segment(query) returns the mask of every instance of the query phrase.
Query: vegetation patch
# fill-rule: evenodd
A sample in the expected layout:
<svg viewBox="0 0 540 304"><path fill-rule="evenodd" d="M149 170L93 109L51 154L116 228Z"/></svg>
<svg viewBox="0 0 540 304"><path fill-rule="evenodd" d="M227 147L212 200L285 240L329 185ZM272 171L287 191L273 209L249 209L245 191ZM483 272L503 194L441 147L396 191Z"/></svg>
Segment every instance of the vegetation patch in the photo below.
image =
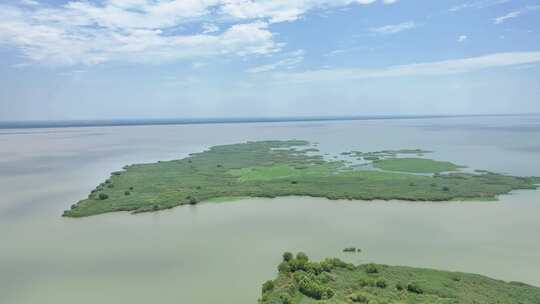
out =
<svg viewBox="0 0 540 304"><path fill-rule="evenodd" d="M527 304L535 304L540 303L540 288L521 283L511 282L509 283L474 274L440 271L428 269L370 264L357 266L347 263L335 258L328 258L320 262L309 261L305 254L294 257L288 252L280 265L278 277L271 281L264 283L259 304L296 304L325 303L329 304L362 303L379 303L456 304L512 304L516 303Z"/></svg>
<svg viewBox="0 0 540 304"><path fill-rule="evenodd" d="M393 171L413 173L438 173L455 171L459 169L460 167L450 162L442 161L438 161L429 159L419 158L389 158L391 159L375 160L373 165L377 168L388 171Z"/></svg>
<svg viewBox="0 0 540 304"><path fill-rule="evenodd" d="M446 201L455 200L494 200L499 195L518 189L537 189L540 179L532 177L517 177L497 174L486 171L473 174L458 173L437 174L458 167L449 163L421 159L381 158L383 154L428 152L419 149L375 152L378 159L373 161L373 165L384 170L363 170L349 166L343 161L330 161L315 153L315 149L296 149L310 145L307 141L290 140L286 141L263 141L217 146L199 153L194 153L183 159L125 166L124 171L114 172L111 177L99 185L85 198L74 205L62 215L70 217L81 217L116 211L147 212L172 208L181 205L193 205L207 201L221 201L233 198L259 197L302 196L322 197L331 199L372 200ZM424 175L412 174L408 172L435 172L436 174Z"/></svg>

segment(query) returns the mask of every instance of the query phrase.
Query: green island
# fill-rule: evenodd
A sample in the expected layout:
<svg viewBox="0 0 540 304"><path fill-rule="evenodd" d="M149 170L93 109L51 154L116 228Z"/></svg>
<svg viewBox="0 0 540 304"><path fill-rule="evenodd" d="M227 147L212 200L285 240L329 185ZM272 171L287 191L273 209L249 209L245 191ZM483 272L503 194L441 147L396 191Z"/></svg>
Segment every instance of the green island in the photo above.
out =
<svg viewBox="0 0 540 304"><path fill-rule="evenodd" d="M535 304L540 303L540 288L532 286L519 282L506 282L485 277L480 275L409 267L381 265L371 263L357 266L343 261L337 258L328 258L320 262L311 262L305 253L294 254L287 252L283 254L283 260L278 267L279 274L276 279L265 282L262 287L262 295L259 300L259 304L299 304L322 303L333 304L344 303L395 304L407 303L422 304L479 304L508 303Z"/></svg>
<svg viewBox="0 0 540 304"><path fill-rule="evenodd" d="M517 177L480 170L473 173L459 172L460 166L447 162L443 162L420 157L432 151L413 149L361 153L353 151L341 153L352 160L325 159L310 142L299 140L281 141L262 141L216 146L199 153L194 153L182 159L146 164L137 164L125 166L123 171L113 172L109 178L92 190L88 197L73 205L62 214L67 217L81 217L117 211L146 212L167 209L182 205L191 205L210 200L225 201L246 197L310 196L332 199L365 200L445 201L458 200L496 200L497 196L518 189L538 189L539 177ZM353 164L360 159L363 164Z"/></svg>

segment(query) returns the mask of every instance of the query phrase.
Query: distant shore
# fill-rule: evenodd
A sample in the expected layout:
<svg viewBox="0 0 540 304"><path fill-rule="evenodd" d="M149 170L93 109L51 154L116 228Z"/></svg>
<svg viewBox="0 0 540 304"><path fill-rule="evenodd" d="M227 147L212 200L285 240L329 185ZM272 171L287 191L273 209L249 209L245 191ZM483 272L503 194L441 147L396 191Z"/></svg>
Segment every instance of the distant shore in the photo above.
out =
<svg viewBox="0 0 540 304"><path fill-rule="evenodd" d="M291 122L341 121L370 120L418 119L451 118L482 117L500 117L523 116L531 116L540 115L540 113L525 114L521 113L513 114L481 114L459 115L369 115L347 116L314 116L268 117L248 117L226 118L214 117L216 118L181 118L159 119L130 119L86 120L62 120L40 121L36 120L18 121L0 121L0 129L21 129L44 128L92 127L134 126L145 125L178 125L201 124L218 124L241 123L268 123Z"/></svg>

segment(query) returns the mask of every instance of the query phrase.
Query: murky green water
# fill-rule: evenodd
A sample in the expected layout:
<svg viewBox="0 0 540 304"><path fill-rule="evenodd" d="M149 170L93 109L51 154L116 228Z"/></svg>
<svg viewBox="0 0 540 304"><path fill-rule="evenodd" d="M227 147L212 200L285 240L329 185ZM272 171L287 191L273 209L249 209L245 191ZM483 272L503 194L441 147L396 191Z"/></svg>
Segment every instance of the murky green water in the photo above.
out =
<svg viewBox="0 0 540 304"><path fill-rule="evenodd" d="M323 152L339 152L353 148L364 151L410 147L435 150L433 157L480 168L520 175L540 175L540 117L511 118L341 122L337 123L297 123L233 125L164 126L11 131L0 131L0 303L256 303L261 283L275 274L275 268L283 251L305 250L311 257L339 256L357 263L366 261L474 272L506 280L518 280L540 286L540 191L521 191L502 197L498 203L427 203L331 201L309 198L252 199L228 203L210 203L136 216L122 213L79 219L64 219L59 216L62 211L114 171L126 164L177 158L211 145L261 139L305 139L319 142ZM363 254L345 255L340 251L349 245L363 248Z"/></svg>

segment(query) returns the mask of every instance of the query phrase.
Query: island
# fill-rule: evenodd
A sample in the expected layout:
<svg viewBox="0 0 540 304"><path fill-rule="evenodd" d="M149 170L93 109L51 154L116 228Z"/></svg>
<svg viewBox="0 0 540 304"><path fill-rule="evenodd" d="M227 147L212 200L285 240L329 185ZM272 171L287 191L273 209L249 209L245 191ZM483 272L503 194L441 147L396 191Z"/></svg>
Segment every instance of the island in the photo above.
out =
<svg viewBox="0 0 540 304"><path fill-rule="evenodd" d="M154 163L125 166L122 171L113 172L109 178L92 190L88 197L72 205L63 215L67 217L82 217L117 211L128 211L136 213L162 210L182 205L192 205L211 200L227 201L236 198L254 197L269 198L288 196L305 196L352 200L402 200L409 201L496 200L498 195L505 194L518 189L538 189L540 178L511 176L483 170L463 172L462 167L449 162L424 158L430 151L415 149L390 150L375 152L345 152L338 158L320 155L316 145L302 140L275 140L250 142L216 146L181 159Z"/></svg>
<svg viewBox="0 0 540 304"><path fill-rule="evenodd" d="M312 262L305 253L299 253L295 256L287 251L283 256L283 260L278 267L279 274L276 279L265 282L262 286L262 297L258 300L260 304L301 304L322 303L333 304L368 303L372 304L393 303L438 304L490 304L494 303L507 304L521 303L526 304L535 304L540 303L540 288L532 286L519 282L506 282L485 277L480 275L410 267L382 265L370 263L358 266L343 261L337 258L328 258L320 262Z"/></svg>

